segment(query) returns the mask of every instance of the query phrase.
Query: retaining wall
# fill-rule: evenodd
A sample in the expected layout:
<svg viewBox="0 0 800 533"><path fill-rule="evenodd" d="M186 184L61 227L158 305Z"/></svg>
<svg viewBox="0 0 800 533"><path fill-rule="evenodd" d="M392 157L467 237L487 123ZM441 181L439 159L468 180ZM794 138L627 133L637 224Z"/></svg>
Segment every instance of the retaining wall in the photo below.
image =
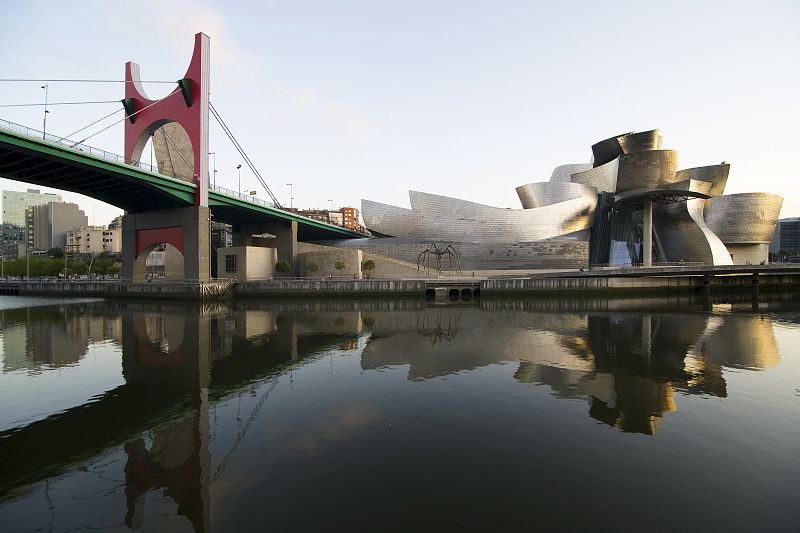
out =
<svg viewBox="0 0 800 533"><path fill-rule="evenodd" d="M612 277L490 279L481 281L481 296L521 294L528 293L548 293L552 294L565 293L573 294L577 293L660 292L686 292L702 290L704 286L704 276L684 276L680 277L644 277L634 278ZM753 287L753 275L748 275L707 276L710 290L719 291L749 289ZM758 289L800 289L800 275L795 274L758 275Z"/></svg>
<svg viewBox="0 0 800 533"><path fill-rule="evenodd" d="M30 281L21 283L3 284L5 288L16 288L18 295L78 296L85 297L178 299L191 299L218 298L225 295L228 284L212 282L199 284L195 283L172 283L164 282L142 283L102 282L59 282Z"/></svg>
<svg viewBox="0 0 800 533"><path fill-rule="evenodd" d="M426 286L424 280L365 280L284 280L256 281L238 283L234 289L235 296L245 297L267 295L278 295L286 297L331 296L346 296L350 297L371 296L410 296L419 297L424 296Z"/></svg>

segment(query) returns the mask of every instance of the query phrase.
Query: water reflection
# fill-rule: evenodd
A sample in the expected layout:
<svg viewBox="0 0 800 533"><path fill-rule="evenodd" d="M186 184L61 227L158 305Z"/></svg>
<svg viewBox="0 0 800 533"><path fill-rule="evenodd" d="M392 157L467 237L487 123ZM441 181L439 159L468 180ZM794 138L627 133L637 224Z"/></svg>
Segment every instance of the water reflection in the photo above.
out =
<svg viewBox="0 0 800 533"><path fill-rule="evenodd" d="M557 397L588 399L590 417L624 431L654 435L665 412L676 411L675 391L723 397L728 395L721 367L763 369L778 363L780 358L770 318L763 315L731 314L708 315L697 309L695 313L623 311L578 313L520 313L518 304L510 303L505 311L501 304L493 303L493 313L487 316L485 308L429 309L406 314L406 323L394 312L388 330L381 329L380 317L374 316L374 334L362 353L362 369L369 370L408 364L408 380L423 380L497 364L518 363L514 376L519 382L549 386Z"/></svg>
<svg viewBox="0 0 800 533"><path fill-rule="evenodd" d="M61 367L78 363L86 354L91 344L107 341L119 341L121 333L121 318L117 315L102 314L91 304L72 305L16 310L0 311L0 326L2 331L1 346L3 355L2 364L3 373L23 369L32 372L40 372L43 367Z"/></svg>
<svg viewBox="0 0 800 533"><path fill-rule="evenodd" d="M93 400L0 433L0 457L4 457L0 479L0 501L23 497L37 483L80 470L86 461L120 449L124 459L118 489L124 492L124 526L138 529L148 522L148 494L157 493L174 504L174 513L197 531L210 530L212 486L222 475L272 391L277 379L334 350L360 355L359 368L366 373L407 366L407 380L423 382L498 365L514 365L507 386L547 386L554 397L586 400L588 417L625 432L655 435L665 414L676 410L676 394L698 394L725 398L729 394L722 367L765 369L781 362L770 314L749 312L733 306L708 314L694 301L660 300L648 302L587 303L582 307L574 302L481 302L480 306L445 308L413 302L211 305L200 307L163 304L101 303L1 311L3 372L23 370L37 372L79 362L92 344L111 343L120 347L124 384L98 394ZM244 391L256 396L255 384L261 388L256 406L249 415L237 415L238 427L226 452L213 458L210 449L215 404ZM356 404L322 429L332 440L379 417L374 407ZM306 431L291 444L299 453L313 454L320 444Z"/></svg>

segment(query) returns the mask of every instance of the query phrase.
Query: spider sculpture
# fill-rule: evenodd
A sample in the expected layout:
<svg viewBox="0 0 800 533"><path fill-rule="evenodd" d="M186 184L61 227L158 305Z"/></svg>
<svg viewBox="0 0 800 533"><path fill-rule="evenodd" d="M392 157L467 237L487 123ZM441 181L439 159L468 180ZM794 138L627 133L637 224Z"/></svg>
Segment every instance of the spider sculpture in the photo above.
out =
<svg viewBox="0 0 800 533"><path fill-rule="evenodd" d="M417 261L418 273L422 265L427 275L431 267L431 261L435 256L436 264L436 270L441 271L442 257L448 256L448 271L454 271L461 273L460 262L460 255L456 249L451 245L440 248L435 242L430 244L433 249L427 248L419 254ZM455 269L452 268L455 263Z"/></svg>

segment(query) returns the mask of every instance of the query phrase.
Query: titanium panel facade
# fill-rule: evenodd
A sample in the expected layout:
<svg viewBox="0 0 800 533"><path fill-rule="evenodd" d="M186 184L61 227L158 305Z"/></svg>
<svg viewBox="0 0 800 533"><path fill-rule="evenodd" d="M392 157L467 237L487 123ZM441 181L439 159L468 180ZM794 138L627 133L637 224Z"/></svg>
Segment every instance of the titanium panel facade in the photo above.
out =
<svg viewBox="0 0 800 533"><path fill-rule="evenodd" d="M614 159L620 156L644 151L657 150L661 149L661 138L659 134L659 129L637 133L633 132L615 136L596 143L592 147L595 167L601 166Z"/></svg>
<svg viewBox="0 0 800 533"><path fill-rule="evenodd" d="M386 236L394 236L410 234L416 235L425 233L425 225L422 215L407 209L383 203L362 199L361 212L365 225L371 232Z"/></svg>
<svg viewBox="0 0 800 533"><path fill-rule="evenodd" d="M552 173L549 181L552 183L559 182L563 182L567 183L571 182L571 178L572 174L589 170L590 170L594 167L591 163L570 164L562 165L555 168Z"/></svg>
<svg viewBox="0 0 800 533"><path fill-rule="evenodd" d="M678 153L673 150L651 150L621 156L619 160L619 166L616 184L616 192L620 193L630 189L643 188L665 188L679 180L676 179L676 172L678 164Z"/></svg>
<svg viewBox="0 0 800 533"><path fill-rule="evenodd" d="M712 187L708 193L711 196L721 196L724 192L730 169L730 165L726 163L721 164L678 170L676 173L676 180L681 181L688 179L699 180L712 183Z"/></svg>
<svg viewBox="0 0 800 533"><path fill-rule="evenodd" d="M723 243L740 244L769 243L772 239L776 224L781 210L783 199L779 196L766 193L742 193L716 197L708 200L705 209L705 218L709 228L720 237Z"/></svg>
<svg viewBox="0 0 800 533"><path fill-rule="evenodd" d="M543 240L586 229L591 226L597 197L584 196L536 209L515 210L499 208L432 194L410 191L412 210L368 202L361 202L366 226L371 230L386 236L408 237L445 242L526 242Z"/></svg>
<svg viewBox="0 0 800 533"><path fill-rule="evenodd" d="M617 138L623 154L630 154L638 152L654 150L660 149L661 139L658 128L644 132L632 133Z"/></svg>
<svg viewBox="0 0 800 533"><path fill-rule="evenodd" d="M686 201L667 205L654 207L654 225L655 233L668 262L683 262L700 263L714 265L729 265L733 264L729 253L721 240L708 227L703 219L703 207L707 200L701 199L691 199Z"/></svg>
<svg viewBox="0 0 800 533"><path fill-rule="evenodd" d="M617 180L619 165L619 158L616 158L611 161L591 169L572 174L571 179L572 182L593 187L601 192L615 192L617 188Z"/></svg>
<svg viewBox="0 0 800 533"><path fill-rule="evenodd" d="M652 258L658 262L679 262L725 265L765 259L783 199L765 192L723 196L730 168L727 163L677 170L678 152L662 149L662 137L657 130L613 136L592 146L593 163L560 165L554 169L549 182L529 183L516 188L523 209L499 208L440 195L409 191L411 209L362 200L362 210L366 227L383 238L340 244L414 263L421 252L433 246L452 244L461 254L464 269L526 269L594 265L644 264ZM652 228L652 236L644 231L645 227ZM648 214L652 206L652 226Z"/></svg>
<svg viewBox="0 0 800 533"><path fill-rule="evenodd" d="M596 200L597 194L597 189L593 187L581 184L568 182L542 182L523 185L516 188L520 201L524 209L533 209L585 196Z"/></svg>

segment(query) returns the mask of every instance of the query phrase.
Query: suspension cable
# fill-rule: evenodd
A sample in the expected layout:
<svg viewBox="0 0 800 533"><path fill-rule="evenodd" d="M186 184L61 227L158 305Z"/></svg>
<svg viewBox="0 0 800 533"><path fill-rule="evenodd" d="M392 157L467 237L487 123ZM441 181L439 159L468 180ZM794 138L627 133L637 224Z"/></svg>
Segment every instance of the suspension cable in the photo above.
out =
<svg viewBox="0 0 800 533"><path fill-rule="evenodd" d="M174 80L169 81L161 80L118 80L96 79L39 79L17 78L0 78L0 82L35 82L39 83L42 82L89 83L136 83L134 82L144 83L175 84Z"/></svg>
<svg viewBox="0 0 800 533"><path fill-rule="evenodd" d="M175 177L175 166L172 155L170 150L167 150L167 156L169 160L169 164L172 171L173 177ZM154 147L154 140L156 133L161 130L163 135L166 141L166 135L162 129L160 128L152 132L151 139L151 147L155 148ZM159 173L163 173L159 163L158 168Z"/></svg>
<svg viewBox="0 0 800 533"><path fill-rule="evenodd" d="M176 142L167 134L165 129L163 127L156 131L161 131L168 143L172 145L176 152L187 165L193 169L194 163L189 161L182 152L180 148L178 147ZM174 163L173 165L173 174L174 172Z"/></svg>
<svg viewBox="0 0 800 533"><path fill-rule="evenodd" d="M124 109L116 109L116 110L93 122L88 125L81 128L70 134L60 138L59 140L67 139L88 128L108 118L121 111L124 111ZM118 103L120 101L115 101Z"/></svg>
<svg viewBox="0 0 800 533"><path fill-rule="evenodd" d="M69 105L88 104L98 104L119 103L119 100L107 100L105 101L86 101L64 102L49 102L46 104L42 102L38 103L12 104L0 104L0 108L22 107L45 106Z"/></svg>
<svg viewBox="0 0 800 533"><path fill-rule="evenodd" d="M248 166L257 178L274 203L275 207L282 209L282 206L252 162L231 131L225 123L213 105L209 101L209 109L214 117L223 129L226 134L245 161Z"/></svg>
<svg viewBox="0 0 800 533"><path fill-rule="evenodd" d="M180 89L175 89L175 90L163 98L152 103L135 112L125 116L121 119L98 131L73 144L72 147L76 146L83 143L90 138L95 136L126 120L135 115L141 112L162 102L168 98L180 92Z"/></svg>

